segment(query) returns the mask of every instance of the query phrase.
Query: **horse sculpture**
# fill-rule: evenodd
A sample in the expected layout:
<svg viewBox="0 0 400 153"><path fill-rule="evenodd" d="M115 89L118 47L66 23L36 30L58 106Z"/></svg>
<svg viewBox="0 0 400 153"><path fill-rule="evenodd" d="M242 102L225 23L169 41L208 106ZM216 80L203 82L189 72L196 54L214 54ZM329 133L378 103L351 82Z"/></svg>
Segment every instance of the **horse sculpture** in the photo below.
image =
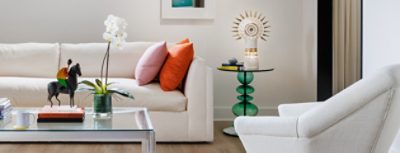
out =
<svg viewBox="0 0 400 153"><path fill-rule="evenodd" d="M57 81L50 82L48 85L48 100L51 104L51 108L53 105L52 98L54 95L57 101L58 101L60 107L61 103L60 100L58 98L59 94L69 94L70 100L70 106L73 107L74 105L74 93L78 86L78 75L81 76L81 71L79 63L77 63L77 64L71 67L68 73L67 85L66 87Z"/></svg>

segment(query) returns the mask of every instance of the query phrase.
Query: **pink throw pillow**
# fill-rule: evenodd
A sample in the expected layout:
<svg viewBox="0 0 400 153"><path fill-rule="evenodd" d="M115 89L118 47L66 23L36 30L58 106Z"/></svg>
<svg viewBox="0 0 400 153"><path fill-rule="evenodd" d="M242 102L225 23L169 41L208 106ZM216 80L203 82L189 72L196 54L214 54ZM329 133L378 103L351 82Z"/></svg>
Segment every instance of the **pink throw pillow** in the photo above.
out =
<svg viewBox="0 0 400 153"><path fill-rule="evenodd" d="M149 83L153 80L154 80L157 75L162 67L167 56L168 56L168 52L166 43L165 41L163 42L157 43L153 45L146 50L141 58L140 58L136 67L135 73L135 77L139 86L145 85Z"/></svg>

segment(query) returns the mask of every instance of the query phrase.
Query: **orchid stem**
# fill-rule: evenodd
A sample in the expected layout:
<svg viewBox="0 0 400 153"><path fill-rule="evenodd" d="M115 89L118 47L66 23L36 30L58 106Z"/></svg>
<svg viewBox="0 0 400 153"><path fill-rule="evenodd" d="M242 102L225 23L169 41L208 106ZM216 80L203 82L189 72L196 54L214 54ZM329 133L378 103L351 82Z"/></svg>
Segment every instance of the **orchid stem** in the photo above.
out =
<svg viewBox="0 0 400 153"><path fill-rule="evenodd" d="M108 70L109 66L109 62L110 52L110 43L109 41L107 52L107 56L106 71L105 84L103 85L107 85L108 83L108 76L109 70L108 72L109 68Z"/></svg>
<svg viewBox="0 0 400 153"><path fill-rule="evenodd" d="M108 61L110 46L111 42L108 42L108 45L106 53L103 58L102 63L101 70L101 74L100 78L102 82L104 82L103 77L104 71L104 66L106 58L107 60L106 76L106 81L107 83L108 73Z"/></svg>

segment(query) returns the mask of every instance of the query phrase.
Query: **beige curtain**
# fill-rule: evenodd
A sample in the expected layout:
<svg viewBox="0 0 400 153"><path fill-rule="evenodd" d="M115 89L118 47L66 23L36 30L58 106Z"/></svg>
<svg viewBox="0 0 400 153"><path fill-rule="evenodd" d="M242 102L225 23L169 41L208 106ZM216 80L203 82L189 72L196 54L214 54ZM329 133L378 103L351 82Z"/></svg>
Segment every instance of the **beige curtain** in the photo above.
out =
<svg viewBox="0 0 400 153"><path fill-rule="evenodd" d="M360 79L361 73L361 0L333 0L333 90L334 94L339 92L348 86Z"/></svg>

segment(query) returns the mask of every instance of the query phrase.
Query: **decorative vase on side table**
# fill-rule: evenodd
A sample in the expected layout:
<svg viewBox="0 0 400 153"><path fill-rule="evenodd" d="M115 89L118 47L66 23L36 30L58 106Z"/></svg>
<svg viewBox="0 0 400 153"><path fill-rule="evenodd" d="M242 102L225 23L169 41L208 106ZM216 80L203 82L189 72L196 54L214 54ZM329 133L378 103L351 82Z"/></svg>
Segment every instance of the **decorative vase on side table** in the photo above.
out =
<svg viewBox="0 0 400 153"><path fill-rule="evenodd" d="M258 70L260 61L259 60L259 56L257 46L257 40L260 39L266 41L269 36L270 28L269 22L264 15L256 11L245 11L235 18L232 32L234 33L234 38L238 40L243 39L245 40L244 66L248 70Z"/></svg>
<svg viewBox="0 0 400 153"><path fill-rule="evenodd" d="M236 89L237 93L239 93L238 97L237 98L239 102L232 106L232 113L236 116L256 116L258 112L258 107L254 104L250 102L254 99L250 94L254 93L255 91L254 87L249 84L254 80L254 75L253 73L274 71L272 70L275 70L273 68L269 69L247 70L237 69L239 70L230 70L219 68L217 69L221 71L233 72L237 73L237 79L240 83L242 85L239 85ZM223 129L224 134L226 134L232 136L237 136L237 134L233 126L228 127Z"/></svg>

